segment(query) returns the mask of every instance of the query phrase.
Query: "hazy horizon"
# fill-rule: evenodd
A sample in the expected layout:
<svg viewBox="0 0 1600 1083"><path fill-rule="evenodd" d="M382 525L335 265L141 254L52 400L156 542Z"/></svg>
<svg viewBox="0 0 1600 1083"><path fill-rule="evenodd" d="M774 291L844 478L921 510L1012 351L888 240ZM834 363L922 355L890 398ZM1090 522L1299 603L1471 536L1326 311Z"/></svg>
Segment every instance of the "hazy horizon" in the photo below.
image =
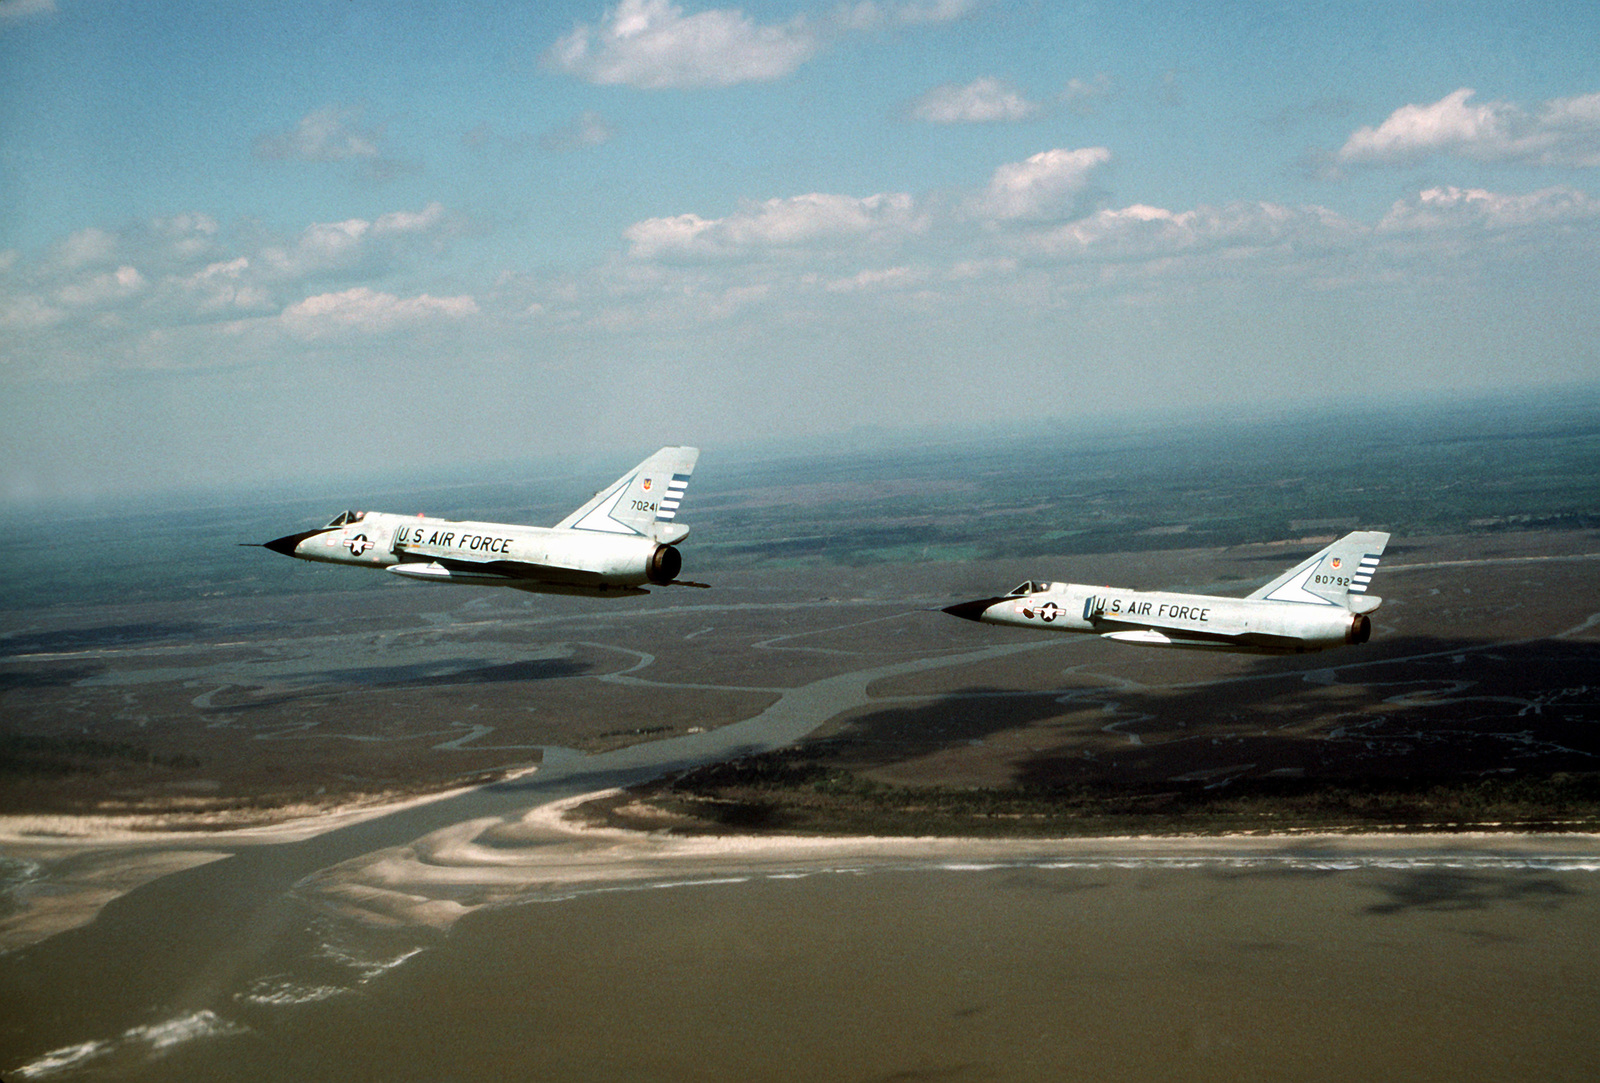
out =
<svg viewBox="0 0 1600 1083"><path fill-rule="evenodd" d="M1407 397L1391 402L1277 403L1268 408L1220 415L1218 410L1153 409L1067 418L1008 418L969 423L953 422L900 426L862 424L843 431L806 436L756 437L703 447L696 495L719 470L797 459L825 463L843 456L910 453L1016 441L1070 450L1078 446L1100 452L1115 448L1158 445L1171 440L1237 439L1253 432L1278 441L1299 425L1311 439L1325 431L1353 425L1369 448L1409 437L1390 428L1399 418L1436 424L1469 419L1515 429L1509 414L1547 415L1547 421L1566 414L1600 423L1600 382L1563 387L1556 395L1529 389ZM564 488L585 496L657 447L634 438L608 448L558 449L487 459L463 457L401 465L312 463L241 474L237 477L178 480L157 474L147 486L0 494L0 517L23 517L40 513L90 517L136 510L234 506L243 497L260 506L321 500L401 498L408 502L434 491L526 485L531 502Z"/></svg>

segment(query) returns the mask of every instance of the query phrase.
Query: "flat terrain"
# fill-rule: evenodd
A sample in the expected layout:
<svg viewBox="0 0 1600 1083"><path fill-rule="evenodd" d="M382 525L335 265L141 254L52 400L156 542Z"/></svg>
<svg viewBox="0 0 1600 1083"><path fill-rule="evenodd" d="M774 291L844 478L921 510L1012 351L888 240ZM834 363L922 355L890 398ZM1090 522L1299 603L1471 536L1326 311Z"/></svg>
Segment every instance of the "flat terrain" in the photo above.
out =
<svg viewBox="0 0 1600 1083"><path fill-rule="evenodd" d="M1600 393L1359 414L1054 430L765 458L706 452L686 500L685 576L715 584L605 602L403 582L378 572L307 564L239 545L318 525L349 505L516 522L553 523L613 467L565 467L556 480L368 479L333 492L219 495L176 505L57 510L0 524L0 600L0 815L104 814L217 827L455 787L536 767L546 755L586 754L716 730L781 707L804 735L795 748L696 772L676 787L673 809L727 829L863 829L855 811L892 830L1060 830L1058 813L1096 830L1095 809L1162 831L1194 824L1199 801L1215 828L1271 818L1259 801L1296 806L1287 824L1532 822L1555 828L1593 820L1600 758L1595 675L1600 669ZM1368 645L1280 659L1173 652L961 622L936 610L1035 578L1242 595L1340 533L1360 527L1394 533L1372 589L1385 598ZM1217 798L1258 803L1231 816ZM1374 787L1398 800L1367 802Z"/></svg>
<svg viewBox="0 0 1600 1083"><path fill-rule="evenodd" d="M973 625L931 610L955 600L995 593L1028 576L1239 592L1314 548L1317 542L1058 558L723 572L714 591L673 591L608 603L401 583L375 590L47 610L5 638L1 664L10 772L0 794L4 813L174 814L195 822L236 823L290 808L439 789L536 765L547 747L590 752L722 726L759 713L785 692L838 676L919 660L925 667L869 682L864 700L821 708L811 738L766 762L803 769L809 791L819 768L848 772L851 785L1035 790L1113 783L1153 794L1270 779L1295 791L1309 781L1364 784L1536 778L1595 772L1600 740L1595 674L1600 671L1600 538L1585 530L1396 539L1374 582L1386 599L1369 645L1302 657L1270 658L1143 650L1096 639ZM974 662L960 657L996 645L1012 652Z"/></svg>

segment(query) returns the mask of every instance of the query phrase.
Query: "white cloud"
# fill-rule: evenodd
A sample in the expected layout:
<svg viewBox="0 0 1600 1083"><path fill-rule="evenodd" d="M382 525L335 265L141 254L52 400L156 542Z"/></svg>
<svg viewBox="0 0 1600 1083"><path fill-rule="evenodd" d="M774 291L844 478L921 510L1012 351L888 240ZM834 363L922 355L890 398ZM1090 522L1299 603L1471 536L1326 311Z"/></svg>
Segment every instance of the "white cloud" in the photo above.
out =
<svg viewBox="0 0 1600 1083"><path fill-rule="evenodd" d="M996 77L982 77L964 86L947 84L934 88L922 96L912 108L911 115L916 119L939 124L1001 122L1013 122L1027 119L1039 113L1040 105L1026 99L1016 90Z"/></svg>
<svg viewBox="0 0 1600 1083"><path fill-rule="evenodd" d="M1592 134L1600 128L1600 92L1587 95L1562 99L1552 99L1541 107L1538 118L1541 126L1552 131L1574 131Z"/></svg>
<svg viewBox="0 0 1600 1083"><path fill-rule="evenodd" d="M1588 220L1600 220L1600 201L1570 188L1554 187L1523 194L1494 193L1483 189L1464 189L1451 186L1430 188L1419 193L1415 199L1396 201L1378 225L1379 230L1392 232L1456 230L1467 228L1502 230Z"/></svg>
<svg viewBox="0 0 1600 1083"><path fill-rule="evenodd" d="M381 133L363 130L356 126L362 110L334 105L325 105L307 114L291 129L261 136L256 141L254 150L258 157L270 160L292 160L312 162L336 162L354 159L378 158Z"/></svg>
<svg viewBox="0 0 1600 1083"><path fill-rule="evenodd" d="M416 210L398 210L367 219L312 224L288 240L265 237L248 228L226 232L209 214L183 213L112 231L88 228L74 233L31 260L17 251L0 255L0 372L12 377L82 379L110 368L198 369L238 362L242 355L265 364L286 329L308 340L340 328L375 331L436 317L471 315L475 302L468 296L394 298L356 285L414 262L417 253L437 250L449 236L454 221L438 202ZM329 279L338 280L342 293L312 287Z"/></svg>
<svg viewBox="0 0 1600 1083"><path fill-rule="evenodd" d="M421 212L398 211L385 213L377 218L373 224L373 231L375 235L396 234L417 234L430 232L438 228L444 220L444 208L439 202L434 201L425 206Z"/></svg>
<svg viewBox="0 0 1600 1083"><path fill-rule="evenodd" d="M1363 227L1327 209L1315 206L1292 207L1266 202L1238 202L1219 207L1203 206L1180 212L1142 204L1098 211L1079 220L1025 238L1027 246L1039 253L1112 261L1159 259L1202 252L1249 256L1276 249L1346 249L1365 232Z"/></svg>
<svg viewBox="0 0 1600 1083"><path fill-rule="evenodd" d="M852 276L828 282L824 288L831 293L847 293L900 288L917 283L921 277L909 267L897 266L888 268L863 270Z"/></svg>
<svg viewBox="0 0 1600 1083"><path fill-rule="evenodd" d="M418 244L441 241L447 232L446 215L441 204L434 201L418 212L403 211L389 212L372 221L356 218L330 223L315 223L305 228L291 245L265 245L259 252L260 266L277 278L295 279L337 273L376 275L389 266L397 252Z"/></svg>
<svg viewBox="0 0 1600 1083"><path fill-rule="evenodd" d="M630 255L647 260L667 256L725 256L841 239L899 238L920 229L913 198L904 194L880 194L864 198L814 193L751 205L723 219L705 219L693 214L643 220L628 228L623 235L631 244Z"/></svg>
<svg viewBox="0 0 1600 1083"><path fill-rule="evenodd" d="M820 45L816 32L802 17L780 25L758 25L740 10L715 10L689 15L669 0L625 0L607 11L598 28L583 24L557 41L545 55L545 62L557 70L596 84L630 86L643 89L722 87L749 82L768 82L784 77L814 55Z"/></svg>
<svg viewBox="0 0 1600 1083"><path fill-rule="evenodd" d="M143 275L135 267L124 265L111 272L103 273L84 280L63 285L56 293L56 299L60 304L75 308L100 307L130 298L144 289L147 283Z"/></svg>
<svg viewBox="0 0 1600 1083"><path fill-rule="evenodd" d="M90 265L107 263L114 258L117 246L117 238L103 229L91 227L73 233L55 248L55 258L63 266L70 269Z"/></svg>
<svg viewBox="0 0 1600 1083"><path fill-rule="evenodd" d="M1503 161L1545 166L1590 168L1600 166L1600 93L1547 101L1531 113L1516 104L1499 101L1471 105L1474 89L1462 88L1429 105L1403 105L1376 127L1363 127L1354 132L1336 154L1336 161L1345 164L1409 164L1440 153L1481 161Z"/></svg>
<svg viewBox="0 0 1600 1083"><path fill-rule="evenodd" d="M295 278L325 272L355 263L362 250L361 242L371 229L371 223L362 219L350 219L339 223L316 223L303 230L293 247L272 246L262 250L261 256L265 265L281 276Z"/></svg>
<svg viewBox="0 0 1600 1083"><path fill-rule="evenodd" d="M834 10L833 21L838 27L854 31L869 31L900 26L914 26L944 23L963 17L973 11L977 0L927 0L898 3L882 3L864 0L853 4L842 4Z"/></svg>
<svg viewBox="0 0 1600 1083"><path fill-rule="evenodd" d="M721 87L782 79L815 56L826 44L844 34L939 24L963 17L976 8L976 0L909 0L899 3L864 2L839 4L829 15L815 21L800 15L786 22L761 25L735 7L688 14L670 0L621 0L595 25L582 23L549 47L542 60L550 68L594 84L621 85L650 90Z"/></svg>
<svg viewBox="0 0 1600 1083"><path fill-rule="evenodd" d="M367 177L380 182L419 168L418 163L404 161L385 151L382 128L362 128L359 123L363 111L357 107L325 105L307 114L291 129L262 135L256 139L253 150L256 157L263 160L320 163L349 163Z"/></svg>
<svg viewBox="0 0 1600 1083"><path fill-rule="evenodd" d="M436 297L426 294L404 299L365 287L357 287L345 291L312 296L286 308L281 316L282 325L301 338L314 338L345 331L379 333L428 320L459 319L478 314L479 307L471 296Z"/></svg>
<svg viewBox="0 0 1600 1083"><path fill-rule="evenodd" d="M55 0L0 0L0 27L21 22L30 18L52 14L56 11Z"/></svg>
<svg viewBox="0 0 1600 1083"><path fill-rule="evenodd" d="M230 311L261 312L272 308L272 296L266 288L251 282L249 275L251 264L249 257L241 256L230 260L216 262L191 275L174 279L170 285L190 299L194 310L202 314Z"/></svg>
<svg viewBox="0 0 1600 1083"><path fill-rule="evenodd" d="M195 213L184 213L168 218L155 220L152 224L154 234L166 240L171 247L172 253L179 261L190 261L203 258L214 249L219 231L217 220L208 215Z"/></svg>
<svg viewBox="0 0 1600 1083"><path fill-rule="evenodd" d="M49 304L42 298L33 294L19 294L14 296L0 297L0 327L16 331L41 329L55 325L66 317L66 311Z"/></svg>
<svg viewBox="0 0 1600 1083"><path fill-rule="evenodd" d="M973 204L975 213L983 217L1004 220L1057 217L1069 209L1075 196L1087 188L1091 174L1111 159L1110 151L1102 146L1075 150L1055 149L1036 154L1022 162L1007 163L996 169L985 192Z"/></svg>

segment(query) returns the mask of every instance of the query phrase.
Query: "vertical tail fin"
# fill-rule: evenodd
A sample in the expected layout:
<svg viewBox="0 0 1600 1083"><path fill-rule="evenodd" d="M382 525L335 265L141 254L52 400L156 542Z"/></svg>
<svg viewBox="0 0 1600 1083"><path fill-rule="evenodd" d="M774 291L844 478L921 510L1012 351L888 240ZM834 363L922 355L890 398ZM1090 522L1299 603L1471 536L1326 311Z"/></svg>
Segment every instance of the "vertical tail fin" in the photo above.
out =
<svg viewBox="0 0 1600 1083"><path fill-rule="evenodd" d="M686 537L687 529L674 522L699 453L698 449L690 447L663 447L557 524L555 528L644 536L670 543Z"/></svg>
<svg viewBox="0 0 1600 1083"><path fill-rule="evenodd" d="M1353 532L1341 538L1249 595L1248 599L1339 605L1354 608L1354 600L1364 597L1390 535L1383 532Z"/></svg>

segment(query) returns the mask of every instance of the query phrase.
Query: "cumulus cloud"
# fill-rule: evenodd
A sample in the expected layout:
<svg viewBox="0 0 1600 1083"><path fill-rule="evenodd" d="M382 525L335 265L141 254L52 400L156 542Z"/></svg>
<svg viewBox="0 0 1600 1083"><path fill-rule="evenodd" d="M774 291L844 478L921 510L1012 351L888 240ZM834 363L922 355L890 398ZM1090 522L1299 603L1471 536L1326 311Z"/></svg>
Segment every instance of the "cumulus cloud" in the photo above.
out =
<svg viewBox="0 0 1600 1083"><path fill-rule="evenodd" d="M667 257L736 255L842 239L866 239L903 236L920 228L913 199L906 194L881 194L863 198L815 193L750 205L733 215L711 220L692 214L649 219L634 224L625 231L632 257L646 260Z"/></svg>
<svg viewBox="0 0 1600 1083"><path fill-rule="evenodd" d="M1285 249L1346 248L1368 230L1322 206L1293 207L1267 202L1237 202L1217 207L1204 205L1181 212L1143 204L1098 211L1070 223L1030 236L1027 241L1034 251L1061 256L1096 258L1119 262L1134 259L1162 259L1204 251L1231 253L1234 258Z"/></svg>
<svg viewBox="0 0 1600 1083"><path fill-rule="evenodd" d="M1401 106L1378 126L1359 128L1334 155L1338 163L1352 165L1409 164L1434 155L1452 155L1479 161L1503 161L1545 166L1590 168L1600 166L1600 93L1547 101L1530 112L1513 103L1494 101L1473 105L1474 89L1462 88L1431 104Z"/></svg>
<svg viewBox="0 0 1600 1083"><path fill-rule="evenodd" d="M1600 202L1584 193L1565 187L1552 187L1525 194L1503 194L1481 189L1449 186L1426 189L1412 199L1396 201L1377 227L1383 231L1435 231L1468 228L1502 230L1567 222L1600 220Z"/></svg>
<svg viewBox="0 0 1600 1083"><path fill-rule="evenodd" d="M691 14L669 0L624 0L607 10L597 25L581 23L551 46L542 59L548 67L591 83L653 90L725 87L743 83L776 81L789 75L841 34L943 23L964 16L974 8L976 0L910 0L900 3L867 2L838 5L829 16L817 20L799 16L783 23L759 24L737 8L709 10Z"/></svg>
<svg viewBox="0 0 1600 1083"><path fill-rule="evenodd" d="M455 223L439 203L417 209L309 225L289 239L266 237L247 227L228 232L206 213L183 213L113 230L87 229L74 233L31 260L16 251L0 255L0 372L52 378L79 377L106 367L198 368L237 358L241 342L264 344L288 331L310 340L340 329L373 332L430 319L474 314L473 298L432 295L398 299L356 284L378 278L445 244ZM315 288L333 278L339 286Z"/></svg>
<svg viewBox="0 0 1600 1083"><path fill-rule="evenodd" d="M414 297L402 298L365 287L356 287L345 291L311 296L286 308L281 315L282 324L293 333L304 338L321 337L342 332L380 333L425 321L461 319L479 313L478 305L471 296L435 297L425 293Z"/></svg>
<svg viewBox="0 0 1600 1083"><path fill-rule="evenodd" d="M759 25L739 10L715 10L689 15L669 0L625 0L608 10L597 27L581 24L549 49L544 61L555 69L595 84L630 86L643 89L722 87L749 82L768 82L783 78L815 54L820 43L816 32L802 17L777 25Z"/></svg>
<svg viewBox="0 0 1600 1083"><path fill-rule="evenodd" d="M187 299L194 312L204 315L223 312L260 312L270 309L273 297L268 289L252 280L249 274L251 262L248 257L241 256L230 260L215 262L190 275L173 278L169 287Z"/></svg>
<svg viewBox="0 0 1600 1083"><path fill-rule="evenodd" d="M358 218L308 225L290 244L271 244L262 247L258 254L260 265L275 277L294 279L340 273L378 274L388 267L398 252L414 246L442 240L446 234L444 208L435 201L418 212L404 211L390 212L372 221Z"/></svg>
<svg viewBox="0 0 1600 1083"><path fill-rule="evenodd" d="M1092 173L1111 160L1110 151L1102 146L1075 150L1055 149L1039 153L1021 162L1008 163L996 169L984 193L972 204L978 216L1001 220L1030 219L1057 217L1069 209L1077 195L1087 189Z"/></svg>
<svg viewBox="0 0 1600 1083"><path fill-rule="evenodd" d="M946 84L928 91L913 106L911 114L915 119L942 124L1009 122L1025 120L1037 114L1041 107L1036 103L1028 100L1008 84L994 77L983 77L965 85Z"/></svg>

